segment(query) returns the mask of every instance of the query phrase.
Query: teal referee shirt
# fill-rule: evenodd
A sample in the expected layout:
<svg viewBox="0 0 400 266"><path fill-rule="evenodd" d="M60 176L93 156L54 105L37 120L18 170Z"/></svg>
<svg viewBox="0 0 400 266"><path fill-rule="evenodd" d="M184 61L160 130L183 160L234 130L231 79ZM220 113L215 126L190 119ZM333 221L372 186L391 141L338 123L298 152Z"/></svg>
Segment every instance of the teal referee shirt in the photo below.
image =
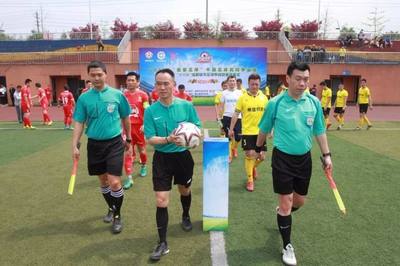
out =
<svg viewBox="0 0 400 266"><path fill-rule="evenodd" d="M274 130L273 146L285 153L293 155L303 155L312 149L312 136L318 136L325 133L325 125L320 102L316 97L308 93L303 93L302 97L297 100L289 96L287 90L285 92L275 97L270 100L259 123L259 128L262 133L269 134L273 128Z"/></svg>
<svg viewBox="0 0 400 266"><path fill-rule="evenodd" d="M159 100L145 109L144 118L144 133L147 140L155 136L163 137L167 137L171 134L173 130L177 128L179 123L184 122L191 122L201 128L201 124L196 111L192 103L182 99L174 97L172 102L169 106L163 105ZM166 153L186 151L187 148L170 143L171 144L165 144L155 145L155 150Z"/></svg>
<svg viewBox="0 0 400 266"><path fill-rule="evenodd" d="M108 86L106 86L103 90L99 91L94 88L84 93L78 98L73 117L74 120L81 123L86 123L87 127L85 133L90 139L101 140L105 140L113 138L121 134L122 133L121 118L126 118L131 112L130 106L124 95L118 90Z"/></svg>

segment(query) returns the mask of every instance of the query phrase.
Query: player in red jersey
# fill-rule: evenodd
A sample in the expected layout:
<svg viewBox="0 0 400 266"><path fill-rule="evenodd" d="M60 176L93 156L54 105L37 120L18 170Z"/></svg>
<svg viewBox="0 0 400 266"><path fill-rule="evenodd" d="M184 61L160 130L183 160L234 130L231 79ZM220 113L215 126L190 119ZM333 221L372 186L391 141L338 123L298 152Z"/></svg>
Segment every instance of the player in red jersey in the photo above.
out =
<svg viewBox="0 0 400 266"><path fill-rule="evenodd" d="M82 89L84 90L81 91L81 95L82 94L88 91L92 86L92 82L89 80L87 80L86 83L86 87Z"/></svg>
<svg viewBox="0 0 400 266"><path fill-rule="evenodd" d="M45 89L41 88L41 84L40 83L36 83L35 86L37 90L37 95L39 103L42 108L43 120L43 124L46 125L52 125L52 120L51 120L48 112L49 110L49 105Z"/></svg>
<svg viewBox="0 0 400 266"><path fill-rule="evenodd" d="M64 113L64 125L65 125L64 129L74 129L71 127L72 121L72 115L73 109L75 105L75 101L73 95L69 90L69 86L67 85L68 84L64 85L64 91L60 93L59 99L58 99L61 104L62 104Z"/></svg>
<svg viewBox="0 0 400 266"><path fill-rule="evenodd" d="M45 89L44 88L45 93L48 103L49 107L51 105L52 99L52 93L50 88L48 84Z"/></svg>
<svg viewBox="0 0 400 266"><path fill-rule="evenodd" d="M147 174L147 167L146 169L147 158L145 144L145 140L143 130L143 124L144 110L149 106L149 102L148 95L139 88L140 80L140 75L135 72L130 72L126 74L127 79L126 80L127 90L125 90L124 94L128 101L131 107L130 121L131 123L131 131L132 147L137 146L140 158L141 169L140 170L140 176L145 177ZM128 174L128 178L124 184L124 189L129 189L133 184L132 176ZM125 169L129 168L134 160L134 151L133 153L132 160L125 160Z"/></svg>
<svg viewBox="0 0 400 266"><path fill-rule="evenodd" d="M32 104L32 100L30 88L32 81L31 79L27 79L25 80L25 84L21 89L21 110L23 114L23 127L26 128L33 129L36 127L33 127L30 118Z"/></svg>
<svg viewBox="0 0 400 266"><path fill-rule="evenodd" d="M192 97L188 94L185 92L185 86L182 84L181 83L178 87L178 93L175 93L174 96L188 101L192 102Z"/></svg>

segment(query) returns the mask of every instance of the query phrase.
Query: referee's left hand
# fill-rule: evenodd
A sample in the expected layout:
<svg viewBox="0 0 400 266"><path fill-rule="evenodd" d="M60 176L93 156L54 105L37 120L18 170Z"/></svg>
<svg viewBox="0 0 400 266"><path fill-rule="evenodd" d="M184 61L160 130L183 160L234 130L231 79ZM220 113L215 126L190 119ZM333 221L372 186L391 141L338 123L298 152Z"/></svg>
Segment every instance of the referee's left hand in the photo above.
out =
<svg viewBox="0 0 400 266"><path fill-rule="evenodd" d="M124 144L125 151L130 154L132 154L132 147L131 143L129 143L125 141Z"/></svg>

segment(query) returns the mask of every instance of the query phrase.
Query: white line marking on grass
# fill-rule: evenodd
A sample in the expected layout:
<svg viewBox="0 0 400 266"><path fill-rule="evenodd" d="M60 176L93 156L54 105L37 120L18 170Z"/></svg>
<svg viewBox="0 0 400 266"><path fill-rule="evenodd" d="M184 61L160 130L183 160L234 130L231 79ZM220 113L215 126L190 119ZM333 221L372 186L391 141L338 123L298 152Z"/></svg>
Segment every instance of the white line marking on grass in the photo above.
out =
<svg viewBox="0 0 400 266"><path fill-rule="evenodd" d="M37 127L33 129L23 128L0 128L0 130L24 130L28 131L33 130L31 131L38 130L66 130L63 128L37 128Z"/></svg>
<svg viewBox="0 0 400 266"><path fill-rule="evenodd" d="M227 257L225 249L225 245L224 232L214 231L210 231L210 241L211 261L213 266L227 266L228 264ZM205 128L204 129L204 137L207 138L209 137L209 130Z"/></svg>
<svg viewBox="0 0 400 266"><path fill-rule="evenodd" d="M212 265L215 266L227 266L228 264L227 257L225 249L225 245L224 232L214 231L210 231L210 239L211 253L211 257Z"/></svg>
<svg viewBox="0 0 400 266"><path fill-rule="evenodd" d="M399 131L400 129L400 128L384 128L372 127L372 128L368 130L371 131ZM333 132L336 131L359 131L361 130L357 130L354 128L343 128L340 130L336 130L334 129L328 130ZM367 130L365 129L360 129L363 130Z"/></svg>

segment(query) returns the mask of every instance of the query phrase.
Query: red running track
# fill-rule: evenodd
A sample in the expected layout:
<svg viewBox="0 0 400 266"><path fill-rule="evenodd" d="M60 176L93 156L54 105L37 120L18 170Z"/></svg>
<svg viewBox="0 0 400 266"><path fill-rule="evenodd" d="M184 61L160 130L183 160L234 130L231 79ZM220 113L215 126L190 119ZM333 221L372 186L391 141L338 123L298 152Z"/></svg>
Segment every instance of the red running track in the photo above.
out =
<svg viewBox="0 0 400 266"><path fill-rule="evenodd" d="M400 121L400 106L375 106L373 110L368 110L368 118L372 121ZM201 121L213 121L216 119L215 110L213 106L197 106L196 108L200 117ZM15 107L8 107L0 107L0 121L16 121L16 114ZM358 120L358 111L355 106L349 106L346 110L345 119L348 121L354 121ZM63 113L62 108L56 107L51 107L49 111L51 118L55 121L63 121ZM33 121L42 121L41 107L34 107L32 111L32 115L31 117ZM331 116L333 115L333 111L331 111Z"/></svg>

